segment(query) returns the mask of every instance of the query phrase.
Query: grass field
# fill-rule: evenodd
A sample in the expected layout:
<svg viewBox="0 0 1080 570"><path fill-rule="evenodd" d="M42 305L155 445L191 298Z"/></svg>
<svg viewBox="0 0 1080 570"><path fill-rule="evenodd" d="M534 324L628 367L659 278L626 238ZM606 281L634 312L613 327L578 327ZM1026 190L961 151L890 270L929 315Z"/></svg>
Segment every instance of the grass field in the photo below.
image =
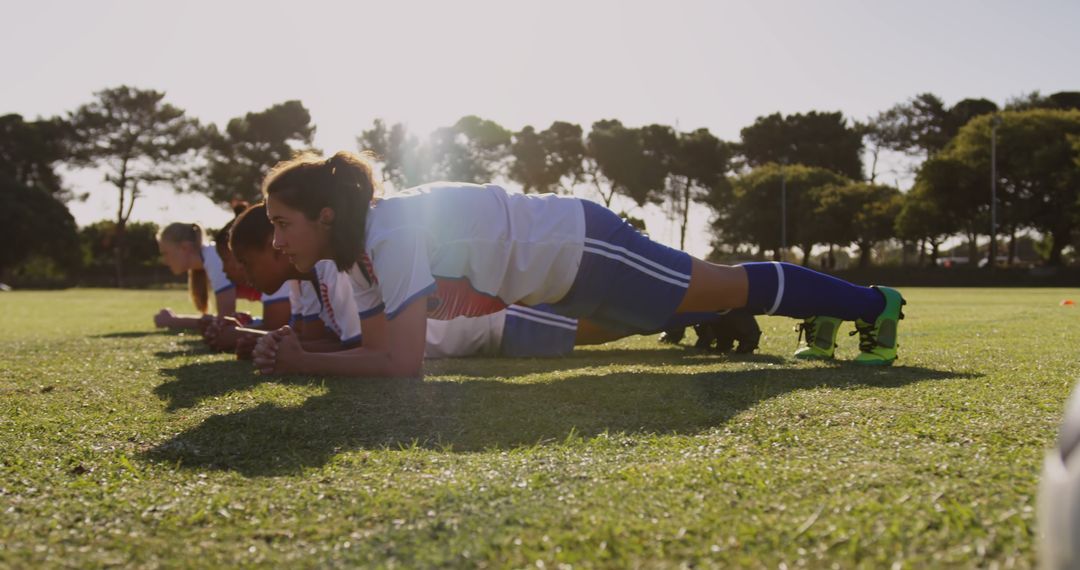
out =
<svg viewBox="0 0 1080 570"><path fill-rule="evenodd" d="M766 336L758 356L731 358L660 345L652 338L630 339L556 360L468 359L430 362L423 381L259 377L228 355L208 353L193 336L154 331L150 317L160 306L189 307L182 292L93 290L0 293L0 567L214 567L218 566L555 567L1028 567L1035 564L1035 493L1044 450L1052 443L1066 396L1079 371L1080 309L1058 306L1074 289L909 289L898 367L884 370L790 360L796 338L787 319L760 318ZM843 336L839 353L848 360L857 352L855 339Z"/></svg>

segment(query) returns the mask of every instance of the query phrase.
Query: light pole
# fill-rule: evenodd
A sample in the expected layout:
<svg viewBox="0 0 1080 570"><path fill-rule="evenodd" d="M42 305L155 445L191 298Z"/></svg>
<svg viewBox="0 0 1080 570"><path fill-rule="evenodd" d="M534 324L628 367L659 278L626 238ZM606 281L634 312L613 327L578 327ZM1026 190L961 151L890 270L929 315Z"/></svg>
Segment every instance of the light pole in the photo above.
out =
<svg viewBox="0 0 1080 570"><path fill-rule="evenodd" d="M997 243L996 239L997 225L997 210L996 187L997 183L996 166L996 131L1001 122L1000 116L995 114L991 120L991 209L990 245L989 250L990 254L989 267L992 271L996 263L997 255Z"/></svg>
<svg viewBox="0 0 1080 570"><path fill-rule="evenodd" d="M786 261L786 201L786 175L785 168L787 161L786 157L781 160L781 238L780 261Z"/></svg>

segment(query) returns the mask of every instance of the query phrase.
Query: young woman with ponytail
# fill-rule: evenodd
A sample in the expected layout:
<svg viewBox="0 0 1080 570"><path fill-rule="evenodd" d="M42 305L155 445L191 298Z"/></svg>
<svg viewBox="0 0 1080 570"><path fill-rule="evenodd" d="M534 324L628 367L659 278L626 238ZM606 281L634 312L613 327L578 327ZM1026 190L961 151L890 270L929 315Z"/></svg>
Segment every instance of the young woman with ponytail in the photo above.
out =
<svg viewBox="0 0 1080 570"><path fill-rule="evenodd" d="M189 294L200 315L178 315L168 308L163 309L154 316L154 322L157 327L180 328L198 328L203 331L214 318L208 314L210 291L213 291L218 316L231 316L235 314L236 297L235 284L225 275L223 263L213 243L206 239L204 231L198 224L172 223L161 230L157 236L159 249L164 263L176 275L187 272Z"/></svg>
<svg viewBox="0 0 1080 570"><path fill-rule="evenodd" d="M264 373L298 372L353 376L413 376L421 374L427 320L491 314L515 303L528 306L547 304L556 315L587 320L597 326L598 341L653 331L688 314L718 312L745 307L753 314L774 314L801 318L811 340L795 356L831 358L839 320L854 320L860 337L859 363L887 365L896 359L896 327L903 299L897 291L884 287L862 287L788 263L752 263L736 266L715 265L650 240L612 212L592 202L568 196L512 194L497 186L441 182L410 189L388 198L376 199L371 167L364 157L341 151L328 159L304 156L274 166L262 185L269 218L274 226L273 244L301 271L309 271L320 259L330 259L353 280L364 333L364 347L347 352L327 354L306 353L287 326L261 338L254 352L256 366Z"/></svg>

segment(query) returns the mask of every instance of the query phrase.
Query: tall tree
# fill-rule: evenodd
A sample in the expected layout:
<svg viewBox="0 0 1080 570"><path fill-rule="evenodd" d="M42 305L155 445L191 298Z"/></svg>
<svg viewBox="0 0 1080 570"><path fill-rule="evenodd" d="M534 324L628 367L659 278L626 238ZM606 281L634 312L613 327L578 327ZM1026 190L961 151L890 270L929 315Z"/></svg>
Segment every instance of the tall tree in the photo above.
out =
<svg viewBox="0 0 1080 570"><path fill-rule="evenodd" d="M546 130L539 132L544 150L547 154L547 160L551 174L550 179L558 181L546 189L550 191L560 191L564 193L572 193L573 187L584 180L584 163L586 152L582 126L576 124L560 121L555 121Z"/></svg>
<svg viewBox="0 0 1080 570"><path fill-rule="evenodd" d="M1080 173L1074 141L1080 136L1080 111L1043 109L1036 108L1028 111L1000 113L1000 124L996 130L997 162L996 169L1002 191L1024 215L1030 225L1051 236L1052 242L1047 260L1050 265L1060 265L1062 249L1069 243L1080 221ZM983 116L974 119L961 129L949 151L950 157L983 174L979 177L982 193L988 201L992 117Z"/></svg>
<svg viewBox="0 0 1080 570"><path fill-rule="evenodd" d="M189 182L189 167L193 156L202 146L205 139L197 121L187 116L184 111L164 101L165 92L120 86L95 93L95 100L76 109L69 118L73 134L71 153L73 164L80 167L96 167L105 171L104 180L115 188L118 198L116 221L117 231L114 254L118 285L123 286L124 232L135 202L144 188L150 185L161 184L182 188Z"/></svg>
<svg viewBox="0 0 1080 570"><path fill-rule="evenodd" d="M702 128L691 132L680 134L671 165L671 175L666 196L671 206L672 217L680 223L680 249L685 249L685 242L691 203L695 201L706 201L712 193L727 192L729 184L725 175L730 168L732 156L731 146L711 134L708 129Z"/></svg>
<svg viewBox="0 0 1080 570"><path fill-rule="evenodd" d="M432 135L432 154L436 175L451 180L478 183L490 182L504 173L511 143L511 133L497 123L474 116L467 116L460 119L454 126L437 129Z"/></svg>
<svg viewBox="0 0 1080 570"><path fill-rule="evenodd" d="M432 166L430 162L430 148L421 146L418 138L409 133L405 125L399 122L388 127L382 119L375 119L373 127L362 132L356 140L361 150L373 152L381 166L383 182L389 182L396 190L432 181Z"/></svg>
<svg viewBox="0 0 1080 570"><path fill-rule="evenodd" d="M925 191L917 186L903 195L899 212L894 223L896 237L904 242L917 242L919 256L917 265L922 265L925 255L926 245L930 248L930 266L936 265L940 246L955 230L955 226L932 198L927 196Z"/></svg>
<svg viewBox="0 0 1080 570"><path fill-rule="evenodd" d="M602 120L594 123L587 138L585 171L604 202L609 208L615 195L623 195L630 198L640 206L650 202L659 202L670 167L670 161L677 139L669 126L651 125L641 129L628 128L616 120Z"/></svg>
<svg viewBox="0 0 1080 570"><path fill-rule="evenodd" d="M67 152L65 145L67 133L67 125L61 118L55 118L32 121L26 121L18 114L0 115L0 172L19 184L47 192L61 199L66 199L70 197L55 169L57 163L66 158Z"/></svg>
<svg viewBox="0 0 1080 570"><path fill-rule="evenodd" d="M842 185L826 185L817 191L818 204L814 211L820 222L815 229L821 241L843 247L855 242L860 251L858 266L863 268L868 266L873 245L894 237L894 223L901 206L901 193L894 187L858 182L854 182Z"/></svg>
<svg viewBox="0 0 1080 570"><path fill-rule="evenodd" d="M522 130L514 133L511 148L513 159L509 171L509 178L521 184L524 192L538 191L551 185L551 175L545 150L540 136L532 126L525 126Z"/></svg>
<svg viewBox="0 0 1080 570"><path fill-rule="evenodd" d="M0 172L0 245L0 279L12 268L34 255L41 255L52 259L63 267L70 268L78 263L78 245L75 222L67 207L54 195L45 189L30 187L4 172Z"/></svg>
<svg viewBox="0 0 1080 570"><path fill-rule="evenodd" d="M944 133L950 140L958 134L959 130L974 118L984 115L995 113L999 110L997 104L989 100L982 98L976 99L968 98L959 101L948 110L944 126Z"/></svg>
<svg viewBox="0 0 1080 570"><path fill-rule="evenodd" d="M830 170L800 165L767 164L741 175L733 180L733 189L728 200L708 202L718 214L713 224L719 242L735 246L744 243L752 243L761 251L772 251L775 260L781 257L781 228L783 224L787 245L798 245L803 252L803 264L808 263L813 246L821 242L820 221L814 213L819 203L819 194L822 188L832 185L847 185L850 180ZM786 208L782 207L782 196L786 196ZM786 209L786 220L781 214Z"/></svg>
<svg viewBox="0 0 1080 570"><path fill-rule="evenodd" d="M919 200L927 202L933 207L932 212L940 216L940 225L934 225L940 233L951 235L961 233L968 238L970 262L975 263L977 256L977 239L984 231L984 220L989 207L989 177L980 175L980 171L989 173L968 161L958 159L950 153L944 153L924 163L918 172L912 192Z"/></svg>
<svg viewBox="0 0 1080 570"><path fill-rule="evenodd" d="M513 159L509 169L510 178L521 184L525 192L569 192L572 187L582 179L585 150L581 126L563 122L555 122L548 129L538 132L531 126L524 127L521 131L514 133L511 148Z"/></svg>
<svg viewBox="0 0 1080 570"><path fill-rule="evenodd" d="M238 199L253 202L259 200L262 180L271 167L281 161L288 160L300 151L311 150L315 127L311 122L311 115L299 100L289 100L259 112L253 112L230 120L222 133L212 126L208 131L208 162L205 174L197 185L197 189L205 193L215 202L226 204Z"/></svg>
<svg viewBox="0 0 1080 570"><path fill-rule="evenodd" d="M861 153L863 145L862 133L856 126L850 125L840 112L821 112L814 111L804 114L794 114L786 116L778 113L758 118L753 125L743 128L741 132L740 152L748 165L754 167L772 163L800 164L828 169L849 178L859 180L863 178Z"/></svg>
<svg viewBox="0 0 1080 570"><path fill-rule="evenodd" d="M919 156L925 159L933 156L942 150L951 138L948 132L949 113L943 101L933 93L922 93L877 115L871 122L878 134L885 142L887 148L913 156Z"/></svg>
<svg viewBox="0 0 1080 570"><path fill-rule="evenodd" d="M1009 100L1006 105L1006 110L1013 111L1025 111L1037 109L1076 110L1080 110L1080 92L1070 91L1064 91L1045 96L1038 91L1033 92L1015 97Z"/></svg>

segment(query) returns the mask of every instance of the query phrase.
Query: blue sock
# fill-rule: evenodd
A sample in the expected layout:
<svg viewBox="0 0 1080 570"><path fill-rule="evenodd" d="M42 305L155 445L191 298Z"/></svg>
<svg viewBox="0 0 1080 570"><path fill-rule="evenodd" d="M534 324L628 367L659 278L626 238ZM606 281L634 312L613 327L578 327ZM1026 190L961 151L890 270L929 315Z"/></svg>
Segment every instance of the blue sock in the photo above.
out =
<svg viewBox="0 0 1080 570"><path fill-rule="evenodd" d="M796 318L805 318L815 316L826 316L848 321L859 319L872 323L885 308L885 298L881 293L869 287L859 286L801 266L783 262L754 262L740 265L747 271L749 289L747 307L754 314L780 315Z"/></svg>

